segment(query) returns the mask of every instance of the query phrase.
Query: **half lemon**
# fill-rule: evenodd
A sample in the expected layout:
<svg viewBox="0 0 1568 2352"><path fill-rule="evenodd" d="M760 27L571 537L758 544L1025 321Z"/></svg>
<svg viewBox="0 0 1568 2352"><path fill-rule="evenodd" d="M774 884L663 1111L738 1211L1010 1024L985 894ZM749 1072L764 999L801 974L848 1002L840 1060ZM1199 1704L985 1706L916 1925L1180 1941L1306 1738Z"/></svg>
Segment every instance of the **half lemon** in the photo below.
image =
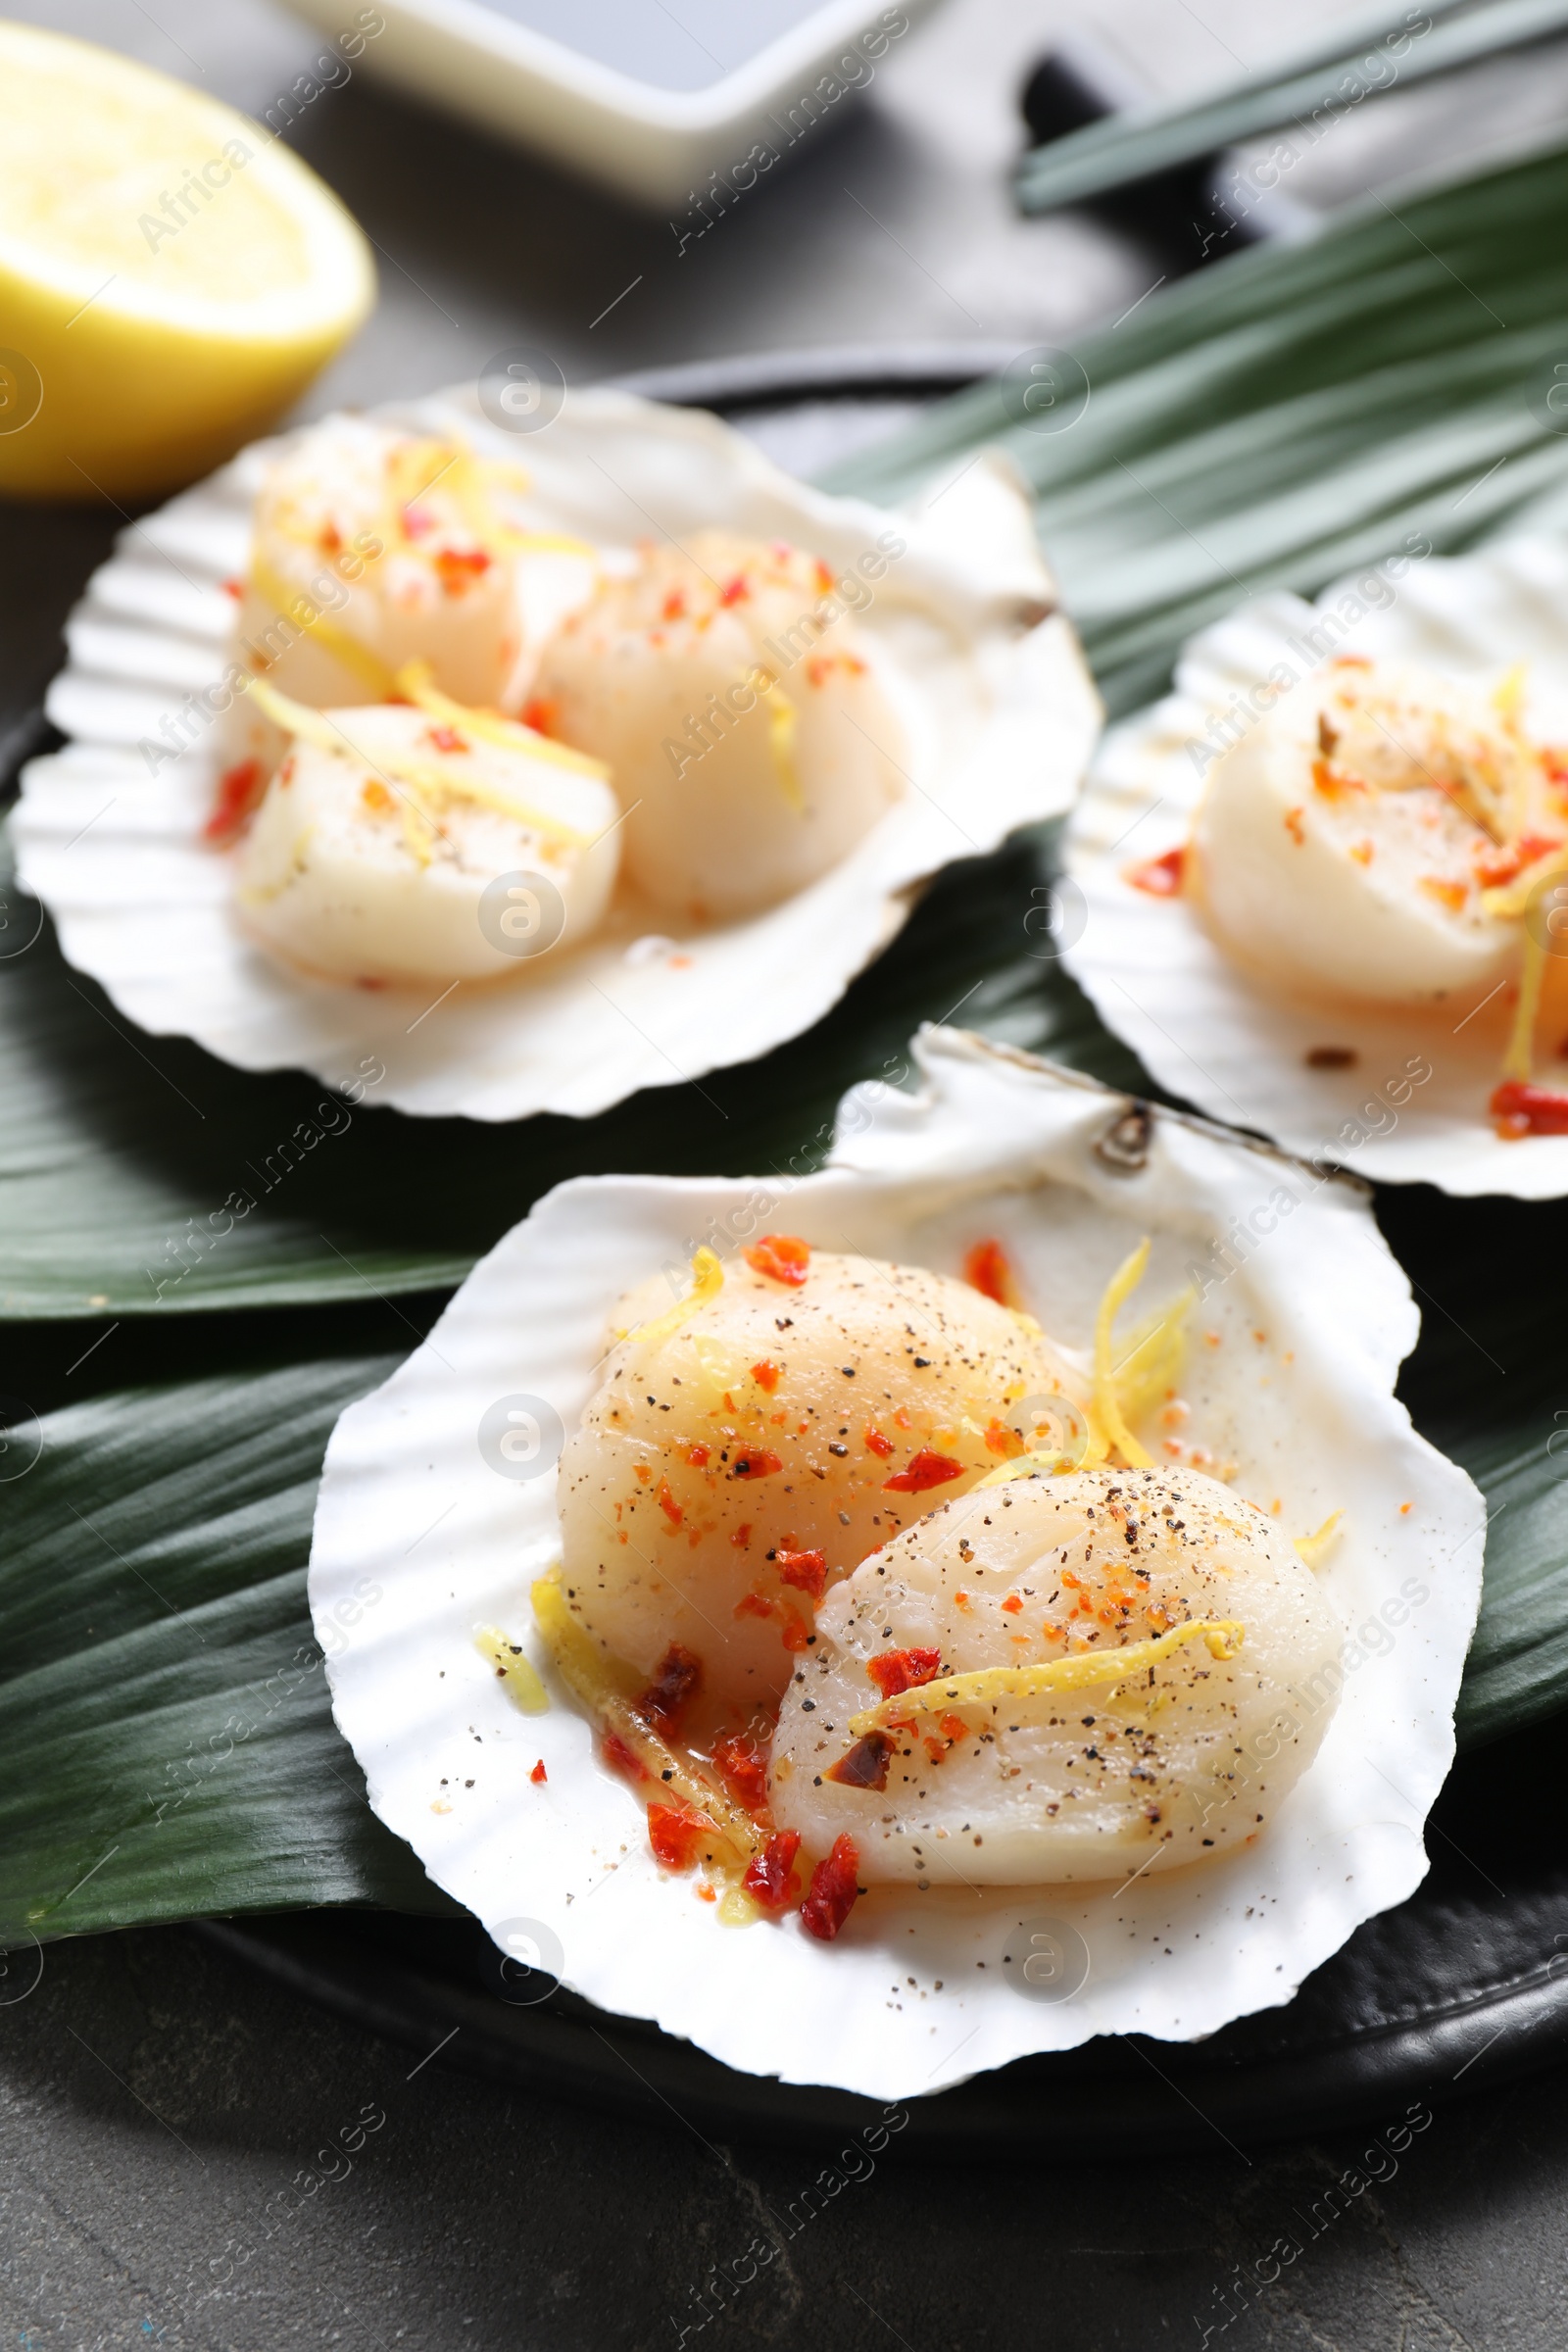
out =
<svg viewBox="0 0 1568 2352"><path fill-rule="evenodd" d="M104 49L13 22L0 24L0 494L89 499L162 492L203 474L274 421L366 317L375 297L375 278L368 244L345 208L269 129L165 75Z"/></svg>

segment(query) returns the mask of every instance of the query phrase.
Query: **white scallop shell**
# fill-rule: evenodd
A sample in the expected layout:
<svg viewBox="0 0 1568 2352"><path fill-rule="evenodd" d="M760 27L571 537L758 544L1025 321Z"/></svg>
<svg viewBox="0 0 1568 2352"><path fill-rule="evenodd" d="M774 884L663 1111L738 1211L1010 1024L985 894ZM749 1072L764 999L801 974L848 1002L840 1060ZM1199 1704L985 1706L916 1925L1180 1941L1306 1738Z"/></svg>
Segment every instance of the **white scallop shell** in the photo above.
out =
<svg viewBox="0 0 1568 2352"><path fill-rule="evenodd" d="M910 733L910 788L849 858L809 888L760 915L670 942L624 905L594 940L516 978L476 988L366 991L296 975L270 960L237 927L230 906L231 861L199 838L214 791L212 734L153 774L138 748L187 697L220 678L235 606L220 584L248 564L250 507L270 453L262 444L125 533L67 625L70 660L48 694L48 715L75 741L28 766L13 825L23 884L50 907L68 960L99 981L122 1011L150 1033L185 1035L243 1069L302 1066L331 1085L379 1057L387 1069L385 1097L406 1112L508 1120L548 1109L587 1117L631 1094L762 1054L817 1020L906 919L921 882L951 860L993 849L1013 829L1069 806L1099 730L1099 703L1067 620L1038 615L1054 597L1023 488L1003 459L985 456L898 516L802 486L717 418L603 389L571 394L550 427L520 440L489 424L469 388L377 412L411 430L462 434L483 453L522 462L534 479L533 518L612 547L719 524L749 536L790 538L842 569L893 523L908 547L889 567L859 624Z"/></svg>
<svg viewBox="0 0 1568 2352"><path fill-rule="evenodd" d="M1568 1193L1568 1137L1500 1141L1487 1113L1507 1030L1506 997L1459 1025L1442 1011L1318 1004L1271 990L1231 961L1207 935L1186 900L1156 900L1126 882L1127 867L1186 841L1205 774L1197 759L1211 722L1284 661L1298 677L1313 664L1301 650L1305 632L1329 613L1352 614L1333 649L1472 673L1530 663L1528 719L1553 741L1568 741L1568 542L1520 538L1463 558L1419 561L1398 581L1361 572L1325 591L1314 609L1289 593L1261 596L1188 643L1171 697L1106 733L1069 826L1064 854L1070 881L1061 910L1065 961L1109 1029L1132 1048L1160 1086L1221 1120L1261 1131L1291 1152L1344 1165L1383 1182L1429 1182L1451 1194L1553 1198ZM1351 1048L1356 1063L1340 1071L1306 1067L1304 1054L1325 1044ZM1356 583L1375 576L1389 604L1372 611Z"/></svg>
<svg viewBox="0 0 1568 2352"><path fill-rule="evenodd" d="M339 1724L366 1771L371 1806L505 1947L538 1950L567 1984L609 2010L655 2020L740 2070L892 2098L921 2094L1020 2056L1117 2031L1193 2039L1243 2014L1282 2003L1364 1920L1406 1897L1427 1871L1422 1826L1453 1754L1452 1711L1480 1595L1485 1511L1471 1480L1415 1434L1393 1386L1419 1325L1407 1283L1377 1230L1363 1190L1173 1111L1128 1118L1128 1100L1075 1074L953 1030L926 1030L916 1047L921 1092L862 1085L844 1099L832 1157L820 1174L747 1180L578 1178L549 1194L471 1274L427 1340L383 1387L344 1412L331 1439L318 1509L309 1589ZM1186 1380L1196 1431L1236 1463L1235 1487L1303 1534L1343 1507L1346 1534L1320 1575L1347 1631L1344 1692L1319 1753L1262 1839L1212 1865L1115 1886L866 1895L834 1945L812 1942L795 1920L733 1931L649 1853L640 1802L595 1760L590 1726L558 1691L548 1714L523 1716L473 1645L476 1627L497 1624L541 1662L526 1591L559 1550L552 1476L499 1477L479 1451L479 1423L499 1403L571 1426L593 1388L609 1307L623 1289L707 1236L722 1253L772 1225L817 1242L955 1272L975 1238L1000 1236L1048 1330L1084 1345L1102 1285L1140 1234L1154 1239L1146 1298L1156 1304L1238 1224L1250 1232L1229 1280L1207 1278ZM1065 1999L1023 1997L1011 1987L1033 1932L1069 1962Z"/></svg>

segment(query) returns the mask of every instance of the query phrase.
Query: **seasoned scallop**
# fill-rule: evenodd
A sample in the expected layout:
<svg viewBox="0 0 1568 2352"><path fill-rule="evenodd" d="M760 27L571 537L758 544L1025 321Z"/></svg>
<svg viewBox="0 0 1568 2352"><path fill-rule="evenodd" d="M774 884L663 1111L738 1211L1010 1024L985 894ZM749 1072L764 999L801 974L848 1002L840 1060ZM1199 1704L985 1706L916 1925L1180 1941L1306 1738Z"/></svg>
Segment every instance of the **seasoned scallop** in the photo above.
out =
<svg viewBox="0 0 1568 2352"><path fill-rule="evenodd" d="M1415 1004L1494 986L1519 960L1518 929L1487 911L1483 896L1555 844L1536 831L1544 819L1543 759L1519 728L1512 686L1495 690L1345 656L1278 702L1215 766L1196 819L1190 875L1195 898L1215 935L1245 961L1286 983L1371 1001ZM1559 843L1567 827L1554 808L1549 831Z"/></svg>
<svg viewBox="0 0 1568 2352"><path fill-rule="evenodd" d="M661 908L681 920L729 919L776 903L811 882L845 858L900 795L906 752L901 727L827 566L798 550L707 531L682 549L650 549L633 578L604 580L594 601L568 618L541 656L528 708L550 731L610 763L628 810L624 858L628 878Z"/></svg>
<svg viewBox="0 0 1568 2352"><path fill-rule="evenodd" d="M1064 1476L1029 1471L948 1501L864 1563L824 1601L811 1653L797 1659L773 1741L770 1797L774 1818L818 1852L849 1836L864 1882L1012 1884L1109 1879L1217 1857L1265 1829L1319 1746L1338 1699L1341 1631L1305 1564L1274 1521L1200 1471L1100 1469Z"/></svg>
<svg viewBox="0 0 1568 2352"><path fill-rule="evenodd" d="M700 1662L708 1697L717 1705L771 1706L810 1642L820 1595L948 1494L964 1494L991 1469L1035 1445L1082 1452L1091 1382L1032 1322L952 1277L808 1248L791 1236L769 1236L721 1268L710 1252L700 1253L696 1289L670 1309L670 1280L661 1274L623 1300L615 1322L630 1333L611 1347L600 1385L563 1454L559 1484L564 1584L572 1613L607 1651L647 1676L676 1647Z"/></svg>
<svg viewBox="0 0 1568 2352"><path fill-rule="evenodd" d="M464 443L412 434L365 417L339 416L318 422L286 446L270 468L256 502L251 560L236 620L236 657L243 666L306 705L336 708L384 700L405 663L422 660L443 691L467 705L494 707L505 700L533 632L542 639L567 606L589 594L597 571L592 549L519 532L502 510L527 487L518 470L479 460ZM244 696L232 708L225 733L225 762L231 766L254 758L269 774L283 749L264 711ZM542 583L550 591L532 630L527 623Z"/></svg>
<svg viewBox="0 0 1568 2352"><path fill-rule="evenodd" d="M274 955L324 978L384 983L450 983L517 974L532 957L584 936L600 921L614 884L618 847L615 798L602 775L564 762L558 747L482 713L458 713L458 725L403 704L310 712L262 687L251 690L294 736L239 851L235 902L243 926Z"/></svg>

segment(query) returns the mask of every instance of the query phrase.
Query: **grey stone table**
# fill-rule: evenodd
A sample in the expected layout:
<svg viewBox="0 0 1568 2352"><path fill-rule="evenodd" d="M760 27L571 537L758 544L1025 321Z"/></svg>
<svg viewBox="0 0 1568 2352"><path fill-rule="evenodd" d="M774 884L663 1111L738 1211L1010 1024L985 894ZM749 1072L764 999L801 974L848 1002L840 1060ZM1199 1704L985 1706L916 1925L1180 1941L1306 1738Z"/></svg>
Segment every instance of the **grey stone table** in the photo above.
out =
<svg viewBox="0 0 1568 2352"><path fill-rule="evenodd" d="M1356 2136L1247 2154L1216 2136L1186 2158L1088 2157L1068 2143L1038 2168L900 2162L896 2153L710 2144L672 2112L662 2129L512 2093L344 2025L183 1930L61 1943L0 1980L0 2328L25 2352L167 2344L263 2352L294 2343L570 2352L668 2344L951 2348L1266 2345L1422 2352L1462 2345L1533 2352L1568 2342L1568 2122L1560 2078L1489 2089L1485 2067L1413 2133L1393 2114ZM539 341L578 379L781 347L963 342L1020 349L1118 317L1172 265L1086 219L1020 222L1005 197L1021 73L1068 21L1054 0L954 0L888 54L867 96L768 185L694 241L355 78L308 108L290 136L363 220L381 255L381 309L308 408L418 391L468 374L509 341ZM58 0L13 12L120 47L261 115L293 83L316 45L307 28L259 0ZM58 625L116 518L0 509L0 738L35 701L59 657ZM1311 0L1110 0L1094 27L1149 84L1175 89L1254 60L1312 18ZM1372 129L1357 122L1295 194L1310 204L1450 143L1454 97L1430 92ZM1461 101L1471 138L1558 100L1550 73L1479 78ZM346 2138L357 2151L328 2165L317 2150ZM1359 2193L1330 2197L1350 2167ZM304 2176L340 2175L304 2196Z"/></svg>

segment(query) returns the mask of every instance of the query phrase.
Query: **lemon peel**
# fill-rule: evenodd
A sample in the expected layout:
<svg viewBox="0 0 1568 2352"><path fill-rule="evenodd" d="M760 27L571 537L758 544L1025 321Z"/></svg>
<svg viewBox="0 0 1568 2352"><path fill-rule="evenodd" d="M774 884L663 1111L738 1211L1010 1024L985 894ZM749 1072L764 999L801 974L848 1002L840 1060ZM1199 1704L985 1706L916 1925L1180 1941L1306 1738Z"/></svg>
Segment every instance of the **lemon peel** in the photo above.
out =
<svg viewBox="0 0 1568 2352"><path fill-rule="evenodd" d="M712 1250L703 1245L690 1260L695 1287L681 1300L658 1318L618 1334L619 1339L633 1338L641 1344L660 1345L676 1333L701 1306L719 1295L723 1285L723 1268Z"/></svg>
<svg viewBox="0 0 1568 2352"><path fill-rule="evenodd" d="M945 1675L901 1692L851 1718L848 1730L856 1736L888 1729L912 1717L939 1715L951 1709L1121 1683L1163 1662L1183 1646L1201 1639L1216 1661L1236 1656L1245 1640L1245 1626L1235 1621L1194 1620L1163 1635L1104 1651L1088 1651L1034 1666L995 1667Z"/></svg>

